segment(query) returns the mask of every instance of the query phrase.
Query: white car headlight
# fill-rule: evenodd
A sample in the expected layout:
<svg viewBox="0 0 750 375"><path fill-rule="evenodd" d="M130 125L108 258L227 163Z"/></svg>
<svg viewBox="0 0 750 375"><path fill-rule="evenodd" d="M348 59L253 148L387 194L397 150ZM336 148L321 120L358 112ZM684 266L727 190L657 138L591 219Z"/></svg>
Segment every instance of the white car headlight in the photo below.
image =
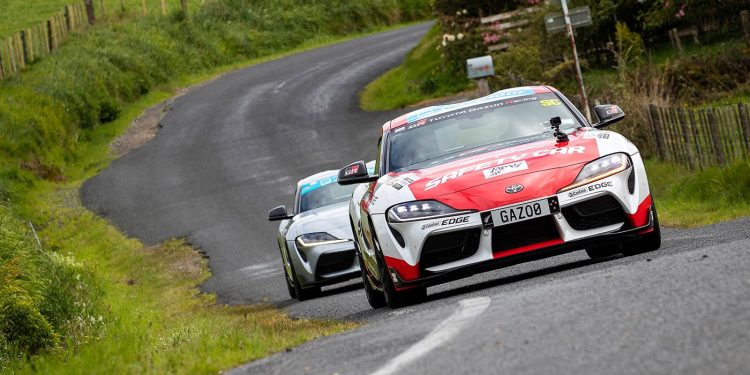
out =
<svg viewBox="0 0 750 375"><path fill-rule="evenodd" d="M587 164L582 168L577 177L572 184L560 190L562 192L570 190L613 175L625 170L631 166L630 157L625 153L616 153L614 154L608 155L595 160Z"/></svg>
<svg viewBox="0 0 750 375"><path fill-rule="evenodd" d="M349 240L344 239L340 239L328 233L322 232L316 232L314 233L309 233L301 235L296 238L296 243L298 247L303 247L307 248L315 246L327 245L346 242Z"/></svg>
<svg viewBox="0 0 750 375"><path fill-rule="evenodd" d="M426 200L422 201L416 201L399 204L389 208L387 217L390 222L403 222L416 220L459 213L461 212L439 202L430 200Z"/></svg>

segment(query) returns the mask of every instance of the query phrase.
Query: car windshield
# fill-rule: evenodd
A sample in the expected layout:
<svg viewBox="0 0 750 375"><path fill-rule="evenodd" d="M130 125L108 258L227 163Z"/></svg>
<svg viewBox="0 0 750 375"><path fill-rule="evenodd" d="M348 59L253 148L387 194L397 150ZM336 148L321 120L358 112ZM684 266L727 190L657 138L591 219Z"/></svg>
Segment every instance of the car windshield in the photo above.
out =
<svg viewBox="0 0 750 375"><path fill-rule="evenodd" d="M502 100L464 108L412 122L391 131L388 158L388 171L412 170L442 163L452 159L468 156L487 151L540 140L553 137L549 119L559 116L562 121L561 130L576 128L580 125L573 115L554 93L543 93Z"/></svg>
<svg viewBox="0 0 750 375"><path fill-rule="evenodd" d="M299 191L299 195L298 213L300 213L325 206L347 201L351 196L357 185L348 185L342 186L336 183L337 179L335 176L330 177L308 183L301 186Z"/></svg>

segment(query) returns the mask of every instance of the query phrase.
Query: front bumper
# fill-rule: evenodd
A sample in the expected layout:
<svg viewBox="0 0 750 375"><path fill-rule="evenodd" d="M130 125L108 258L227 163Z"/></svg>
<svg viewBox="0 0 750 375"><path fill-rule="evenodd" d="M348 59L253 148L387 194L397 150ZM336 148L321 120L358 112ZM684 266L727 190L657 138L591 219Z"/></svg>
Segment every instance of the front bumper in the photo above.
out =
<svg viewBox="0 0 750 375"><path fill-rule="evenodd" d="M404 289L418 286L425 287L444 283L472 276L476 274L537 260L564 254L583 249L590 245L601 246L615 246L624 241L639 239L643 233L648 232L653 228L652 214L650 215L648 224L642 227L615 232L555 245L517 254L478 263L468 264L437 273L428 273L417 279L411 280L404 280L397 271L391 273L395 276L394 283L397 288Z"/></svg>
<svg viewBox="0 0 750 375"><path fill-rule="evenodd" d="M356 255L352 241L342 243L312 247L304 249L299 249L294 241L287 241L288 247L291 251L291 260L293 263L297 278L301 285L305 287L330 285L352 279L360 276L360 270Z"/></svg>
<svg viewBox="0 0 750 375"><path fill-rule="evenodd" d="M426 220L401 224L388 223L383 215L372 216L386 263L391 270L391 276L398 288L413 285L432 285L488 270L583 249L589 246L605 246L637 238L650 228L652 221L650 215L652 203L644 168L639 158L634 158L635 165L627 170L572 191L562 192L550 197L538 197L554 201L555 207L550 215L503 226L488 225L486 220L492 210L455 216L454 224L440 220ZM615 206L618 210L593 214L602 206L610 210ZM443 252L437 260L435 252ZM396 240L399 233L402 241Z"/></svg>

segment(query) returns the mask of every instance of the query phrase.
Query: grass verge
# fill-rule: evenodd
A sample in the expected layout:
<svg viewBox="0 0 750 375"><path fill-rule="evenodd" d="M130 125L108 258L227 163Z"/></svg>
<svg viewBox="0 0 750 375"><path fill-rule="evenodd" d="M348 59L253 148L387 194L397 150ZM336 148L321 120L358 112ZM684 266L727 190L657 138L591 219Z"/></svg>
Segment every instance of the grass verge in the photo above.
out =
<svg viewBox="0 0 750 375"><path fill-rule="evenodd" d="M440 29L436 23L420 42L406 57L403 64L389 71L366 86L360 96L360 104L363 109L370 111L398 109L426 100L457 93L471 88L473 84L467 79L444 72L442 64L443 60L437 48L441 40Z"/></svg>
<svg viewBox="0 0 750 375"><path fill-rule="evenodd" d="M0 369L22 373L77 373L86 368L86 372L147 373L213 373L323 335L354 327L352 323L294 320L269 306L230 307L217 305L213 296L199 294L197 287L209 276L205 263L197 252L178 239L149 249L81 207L77 193L80 183L106 166L112 159L109 142L125 130L132 120L149 107L174 95L175 89L200 82L230 70L361 35L363 31L382 31L389 22L375 23L360 27L348 23L346 34L326 33L287 43L265 45L266 50L232 54L205 35L173 40L170 29L185 26L184 20L171 19L165 34L149 35L157 21L152 20L138 26L114 23L111 28L97 25L90 35L80 35L56 55L0 86L5 94L0 103L0 150L0 195L12 199L12 206L0 209L0 230L14 241L0 245L0 316ZM190 62L168 75L148 68L149 64L169 65L180 60L181 53L190 53ZM139 37L149 41L144 47L151 54L134 61L135 53L124 54ZM200 59L188 48L195 43L210 52L215 60ZM24 220L35 223L44 251L38 250ZM88 76L77 74L100 64L110 64ZM98 45L110 36L118 38L115 46ZM70 308L55 312L45 311L45 306ZM30 343L17 340L12 334L34 339ZM21 332L19 322L27 322L29 329ZM6 302L20 295L23 303ZM169 62L158 59L162 53L174 61ZM45 79L61 72L57 80ZM125 37L118 34L130 31L134 33ZM159 49L168 45L170 53ZM186 27L211 27L195 24Z"/></svg>
<svg viewBox="0 0 750 375"><path fill-rule="evenodd" d="M648 160L646 166L653 195L659 211L659 217L662 224L670 226L700 226L750 215L750 160L739 161L724 167L714 167L699 171L692 171L680 165Z"/></svg>
<svg viewBox="0 0 750 375"><path fill-rule="evenodd" d="M61 264L70 268L67 286L71 289L87 289L85 293L69 298L72 303L98 305L70 311L62 318L68 325L51 334L62 346L27 363L20 351L10 349L4 357L0 356L0 364L19 373L77 373L82 367L97 373L111 372L156 373L172 372L211 373L273 353L317 337L353 328L353 323L333 322L292 319L270 306L223 306L215 304L213 295L199 294L198 287L210 274L200 254L179 239L154 247L146 247L136 240L128 238L102 219L82 207L78 195L79 185L113 160L108 143L128 127L130 123L146 109L173 96L178 87L195 85L232 70L391 28L382 28L369 33L344 37L320 37L305 43L295 50L266 57L238 62L185 78L155 90L125 108L118 120L88 132L88 140L77 148L73 162L65 165L65 181L36 180L29 189L16 189L15 212L3 211L1 228L12 230L23 243L30 262L40 254L24 225L14 217L21 216L36 223L40 238L48 253L59 255ZM45 278L35 275L24 275L24 279L37 282Z"/></svg>

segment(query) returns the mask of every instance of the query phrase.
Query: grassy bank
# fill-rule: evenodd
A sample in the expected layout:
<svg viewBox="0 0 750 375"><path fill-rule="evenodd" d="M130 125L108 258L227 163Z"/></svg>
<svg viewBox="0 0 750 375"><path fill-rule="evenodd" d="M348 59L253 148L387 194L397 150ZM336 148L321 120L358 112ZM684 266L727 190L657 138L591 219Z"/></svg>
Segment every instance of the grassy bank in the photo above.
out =
<svg viewBox="0 0 750 375"><path fill-rule="evenodd" d="M206 265L198 253L178 239L150 249L124 235L80 206L77 190L81 182L95 174L112 159L108 143L128 126L143 110L173 95L176 89L204 80L221 72L299 50L317 46L422 16L426 7L421 1L371 0L346 5L333 2L220 0L208 2L188 20L180 16L126 18L104 22L73 38L57 54L37 64L18 77L0 83L0 230L7 241L0 241L0 367L21 372L107 372L162 373L167 372L200 373L215 372L322 335L352 327L345 323L292 320L269 306L231 307L215 305L213 296L199 294L197 288L208 276ZM42 249L31 234L27 221L35 223Z"/></svg>
<svg viewBox="0 0 750 375"><path fill-rule="evenodd" d="M443 61L437 48L441 40L440 27L436 24L407 56L401 65L389 71L366 86L361 95L361 105L363 109L372 111L397 109L429 99L436 98L455 93L471 88L474 83L463 77L458 77L443 70Z"/></svg>
<svg viewBox="0 0 750 375"><path fill-rule="evenodd" d="M715 167L700 171L691 171L679 165L650 160L646 164L650 183L659 212L659 217L662 224L674 226L696 226L734 219L750 215L750 160L738 162L723 168Z"/></svg>
<svg viewBox="0 0 750 375"><path fill-rule="evenodd" d="M6 37L22 29L47 20L53 15L63 10L64 7L83 0L3 0L0 15L0 37ZM94 0L95 14L98 18L111 17L121 17L125 14L143 15L141 0ZM148 14L161 14L161 0L145 0ZM171 12L180 8L180 0L166 0L167 11ZM188 0L189 10L194 11L200 7L202 0Z"/></svg>

